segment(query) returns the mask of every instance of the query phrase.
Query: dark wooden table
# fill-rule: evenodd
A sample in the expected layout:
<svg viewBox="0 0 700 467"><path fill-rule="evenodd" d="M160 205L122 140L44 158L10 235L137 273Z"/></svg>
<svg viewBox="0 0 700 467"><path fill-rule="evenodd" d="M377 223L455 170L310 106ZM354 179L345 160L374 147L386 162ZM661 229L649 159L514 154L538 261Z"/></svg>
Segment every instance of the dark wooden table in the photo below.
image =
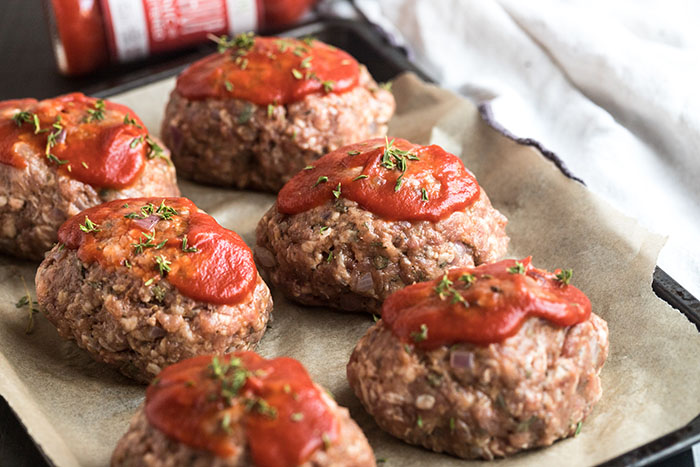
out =
<svg viewBox="0 0 700 467"><path fill-rule="evenodd" d="M150 74L159 73L178 65L186 63L203 53L203 48L194 49L162 56L142 62L112 68L88 77L78 78L63 77L56 71L41 0L0 0L0 100L23 97L44 98L72 91L94 93ZM40 467L48 465L31 438L4 399L0 396L0 467ZM686 452L655 465L666 467L674 466L689 467L694 466L691 451Z"/></svg>

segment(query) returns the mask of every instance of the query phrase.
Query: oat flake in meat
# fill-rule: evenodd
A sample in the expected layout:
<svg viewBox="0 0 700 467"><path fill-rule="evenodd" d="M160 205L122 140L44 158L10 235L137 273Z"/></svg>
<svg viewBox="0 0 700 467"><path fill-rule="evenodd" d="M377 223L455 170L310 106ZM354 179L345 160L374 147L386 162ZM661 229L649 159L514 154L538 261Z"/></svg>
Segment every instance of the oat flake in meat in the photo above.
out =
<svg viewBox="0 0 700 467"><path fill-rule="evenodd" d="M158 140L150 136L140 119L127 107L105 100L87 97L79 92L41 101L25 99L0 102L0 252L28 259L40 260L56 241L57 230L64 221L83 210L106 201L123 198L146 196L179 196L175 172L169 157L169 153Z"/></svg>
<svg viewBox="0 0 700 467"><path fill-rule="evenodd" d="M609 351L607 323L591 311L591 304L582 292L570 284L571 272L556 270L554 274L532 267L529 258L521 262L509 260L479 267L450 270L443 278L410 286L386 299L382 317L362 338L353 352L347 367L348 380L356 395L381 428L406 442L469 459L490 459L511 455L523 450L550 445L559 439L575 435L602 395L600 372Z"/></svg>
<svg viewBox="0 0 700 467"><path fill-rule="evenodd" d="M270 281L292 299L303 304L327 306L350 311L379 312L382 301L391 293L407 285L441 276L449 268L471 266L498 260L506 251L508 240L505 232L506 218L492 207L486 194L459 159L438 146L419 146L404 140L375 139L341 148L327 155L297 175L280 191L277 201L258 223L255 253L257 262Z"/></svg>
<svg viewBox="0 0 700 467"><path fill-rule="evenodd" d="M220 51L193 64L180 75L165 112L161 134L181 175L205 184L254 189L276 192L296 173L324 154L341 146L385 134L396 104L391 93L377 85L365 68L347 53L319 41L255 36L238 35L234 40L220 39Z"/></svg>
<svg viewBox="0 0 700 467"><path fill-rule="evenodd" d="M147 389L145 405L135 415L127 432L119 442L113 454L111 463L113 467L144 465L155 466L241 467L245 466L366 467L375 465L374 455L362 431L350 417L346 409L338 406L320 387L313 383L305 369L298 361L285 357L267 360L251 352L238 352L223 356L201 356L181 362L164 369Z"/></svg>
<svg viewBox="0 0 700 467"><path fill-rule="evenodd" d="M148 382L165 366L196 355L254 348L264 333L272 306L269 290L256 271L251 251L237 234L218 225L215 220L184 198L140 198L113 201L84 211L64 224L59 231L59 243L47 255L38 270L36 278L37 299L42 310L63 337L73 340L96 359L116 367L124 374L142 382Z"/></svg>

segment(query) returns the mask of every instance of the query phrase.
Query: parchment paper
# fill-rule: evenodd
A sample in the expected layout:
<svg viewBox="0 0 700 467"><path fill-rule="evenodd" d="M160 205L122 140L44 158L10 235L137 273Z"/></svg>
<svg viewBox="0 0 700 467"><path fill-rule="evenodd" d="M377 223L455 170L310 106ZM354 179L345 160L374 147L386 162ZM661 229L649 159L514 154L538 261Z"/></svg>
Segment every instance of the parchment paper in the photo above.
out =
<svg viewBox="0 0 700 467"><path fill-rule="evenodd" d="M685 317L656 297L651 290L652 272L663 239L646 232L633 220L619 214L579 184L565 177L533 148L518 145L485 125L472 105L450 93L425 84L407 74L393 84L399 108L390 133L420 143L436 142L464 159L494 203L509 218L508 231L511 238L510 257L533 255L535 265L546 268L573 267L573 282L589 295L595 311L608 321L610 330L610 356L602 372L604 396L585 423L579 436L496 463L500 465L586 465L604 461L684 425L700 412L700 364L700 335ZM26 280L32 293L36 265L0 257L0 393L6 398L48 457L58 466L107 466L112 451L143 397L144 389L95 361L71 342L63 341L43 316L37 316L34 333L26 335L27 314L13 305L24 293L21 277ZM381 432L360 406L346 382L345 365L356 342L373 323L369 316L295 306L275 292L274 319L258 350L266 357L289 355L304 363L315 380L331 390L340 404L347 407L368 436L378 458L384 458L390 466L465 465L469 462L407 445ZM182 191L226 227L237 230L252 247L256 223L275 198L271 195L216 189L181 182ZM132 107L155 133L159 127L161 114L174 81L168 80L114 98Z"/></svg>

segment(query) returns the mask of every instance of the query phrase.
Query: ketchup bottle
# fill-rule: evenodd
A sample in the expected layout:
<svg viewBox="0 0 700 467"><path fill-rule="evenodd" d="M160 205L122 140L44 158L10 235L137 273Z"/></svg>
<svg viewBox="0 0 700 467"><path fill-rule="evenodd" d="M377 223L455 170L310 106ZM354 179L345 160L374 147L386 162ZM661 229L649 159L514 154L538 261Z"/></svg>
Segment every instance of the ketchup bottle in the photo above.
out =
<svg viewBox="0 0 700 467"><path fill-rule="evenodd" d="M233 35L243 32L274 28L290 24L299 19L317 0L44 0L48 16L55 57L60 73L67 75L77 75L90 72L109 62L124 62L141 58L160 52L186 47L204 41L209 33Z"/></svg>

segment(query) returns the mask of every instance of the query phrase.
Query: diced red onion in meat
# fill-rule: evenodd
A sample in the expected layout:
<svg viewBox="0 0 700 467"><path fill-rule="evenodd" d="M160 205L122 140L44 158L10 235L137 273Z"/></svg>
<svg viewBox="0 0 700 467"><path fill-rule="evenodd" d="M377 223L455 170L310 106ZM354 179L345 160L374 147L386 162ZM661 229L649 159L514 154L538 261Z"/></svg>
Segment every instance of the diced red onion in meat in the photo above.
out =
<svg viewBox="0 0 700 467"><path fill-rule="evenodd" d="M133 222L139 227L149 232L157 223L160 219L160 217L155 215L150 215L149 217L136 219Z"/></svg>
<svg viewBox="0 0 700 467"><path fill-rule="evenodd" d="M266 248L258 246L255 246L254 250L255 256L258 262L264 267L269 268L274 267L276 263L275 258L271 251Z"/></svg>
<svg viewBox="0 0 700 467"><path fill-rule="evenodd" d="M158 326L154 327L152 327L149 331L149 336L153 339L161 338L162 337L166 335L167 333L164 329Z"/></svg>
<svg viewBox="0 0 700 467"><path fill-rule="evenodd" d="M170 131L172 150L176 152L180 150L183 139L181 130L176 125L170 125Z"/></svg>
<svg viewBox="0 0 700 467"><path fill-rule="evenodd" d="M472 352L457 350L453 350L450 355L450 367L458 369L467 369L472 370L474 363L474 356Z"/></svg>
<svg viewBox="0 0 700 467"><path fill-rule="evenodd" d="M57 143L64 143L66 138L66 130L62 128L56 136L56 139Z"/></svg>
<svg viewBox="0 0 700 467"><path fill-rule="evenodd" d="M356 291L362 293L372 291L374 288L374 284L372 276L370 272L364 272L358 279L356 285Z"/></svg>

